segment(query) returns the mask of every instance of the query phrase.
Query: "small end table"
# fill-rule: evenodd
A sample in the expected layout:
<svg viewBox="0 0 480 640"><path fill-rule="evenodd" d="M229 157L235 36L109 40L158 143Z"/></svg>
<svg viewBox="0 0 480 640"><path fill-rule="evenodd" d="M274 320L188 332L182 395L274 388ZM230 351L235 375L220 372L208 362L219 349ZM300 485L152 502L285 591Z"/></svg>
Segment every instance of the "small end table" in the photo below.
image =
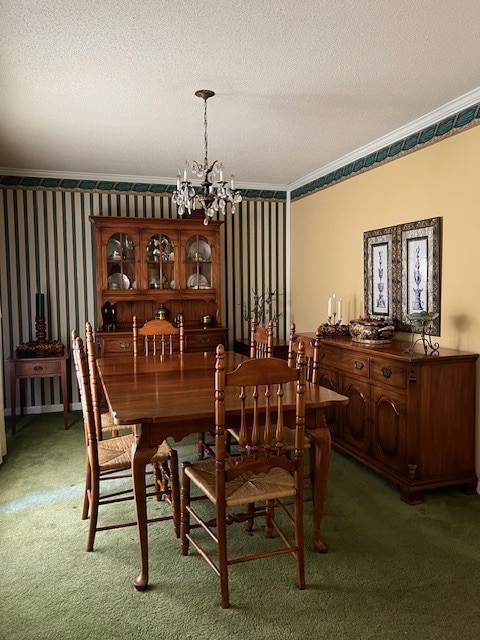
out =
<svg viewBox="0 0 480 640"><path fill-rule="evenodd" d="M20 386L20 410L22 416L24 414L25 396L25 380L31 378L60 377L62 398L64 413L64 421L65 429L69 429L68 420L69 409L68 396L68 386L67 363L70 354L66 348L61 355L44 356L36 357L17 357L16 353L11 354L8 359L10 367L10 381L11 403L12 427L12 435L16 435L16 381L19 380Z"/></svg>

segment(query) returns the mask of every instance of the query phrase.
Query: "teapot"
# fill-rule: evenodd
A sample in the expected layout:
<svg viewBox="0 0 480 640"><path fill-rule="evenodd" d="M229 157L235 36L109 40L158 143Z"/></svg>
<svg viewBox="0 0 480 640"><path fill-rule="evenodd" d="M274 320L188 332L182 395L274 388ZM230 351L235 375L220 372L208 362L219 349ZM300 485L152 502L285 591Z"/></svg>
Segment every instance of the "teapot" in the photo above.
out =
<svg viewBox="0 0 480 640"><path fill-rule="evenodd" d="M157 309L156 318L156 319L163 320L167 320L168 318L168 309L166 308L162 305L159 305L161 306Z"/></svg>

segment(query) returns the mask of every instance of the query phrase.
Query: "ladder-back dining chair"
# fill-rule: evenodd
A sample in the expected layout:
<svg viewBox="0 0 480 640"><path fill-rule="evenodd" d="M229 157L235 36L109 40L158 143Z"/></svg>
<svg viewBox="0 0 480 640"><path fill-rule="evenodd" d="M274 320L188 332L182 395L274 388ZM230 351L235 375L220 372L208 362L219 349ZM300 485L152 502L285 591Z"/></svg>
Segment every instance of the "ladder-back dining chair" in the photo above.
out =
<svg viewBox="0 0 480 640"><path fill-rule="evenodd" d="M274 353L273 347L274 341L274 324L271 319L266 327L259 327L254 317L252 315L250 333L250 358L273 357Z"/></svg>
<svg viewBox="0 0 480 640"><path fill-rule="evenodd" d="M96 418L95 422L97 430L97 441L103 440L106 435L113 437L119 436L119 428L116 426L107 409L101 389L97 387L95 397L92 401L94 410L96 413ZM75 344L75 340L79 335L77 330L73 329L71 333L71 341L72 353L74 353ZM93 336L91 324L87 321L86 326L86 334L88 337L89 331L93 342ZM75 368L79 390L81 387L81 383L78 370L74 359ZM122 430L133 431L133 424L129 428L126 425L121 427Z"/></svg>
<svg viewBox="0 0 480 640"><path fill-rule="evenodd" d="M300 352L298 369L290 368L285 360L274 358L251 359L243 362L233 371L225 372L224 346L218 345L216 353L215 378L215 458L191 463L185 462L182 467L181 538L182 555L188 555L190 543L208 563L220 579L222 607L229 608L229 569L232 565L262 558L290 554L295 558L298 589L305 589L304 562L303 500L303 456L305 409L305 366ZM252 516L249 505L255 504L255 517L265 516L265 537L279 536L270 549L262 545L261 551L233 556L227 543L227 525L250 520ZM292 457L284 450L284 437L287 430L283 402L286 385L294 385L295 409L295 453ZM241 418L238 455L228 455L225 438L228 426L227 415L236 405ZM198 491L214 505L214 515L198 507L197 496ZM197 533L206 532L208 544L204 546ZM191 484L196 486L195 502L190 501ZM216 545L216 553L212 553L209 546L213 538ZM232 513L238 507L243 507L243 512ZM293 528L293 541L291 531L286 530L291 524ZM278 510L283 518L277 517Z"/></svg>
<svg viewBox="0 0 480 640"><path fill-rule="evenodd" d="M82 339L76 335L73 341L73 356L79 385L84 423L87 457L85 487L82 511L82 519L90 519L87 543L87 551L93 551L96 532L117 528L136 525L136 521L117 523L99 526L98 521L99 507L105 505L134 499L131 477L131 466L132 448L135 442L135 436L131 434L99 440L97 436L99 429L95 416L92 397L92 386L87 357ZM177 452L165 441L160 446L150 461L154 470L154 483L147 486L151 489L147 495L163 499L170 505L171 511L168 515L151 518L149 522L172 519L177 538L179 534L179 481ZM102 481L114 479L121 480L125 484L119 488L107 491L100 490ZM91 374L96 377L96 367Z"/></svg>
<svg viewBox="0 0 480 640"><path fill-rule="evenodd" d="M175 326L167 320L162 320L156 319L148 321L141 327L137 327L137 319L135 315L133 318L133 335L134 355L137 355L139 348L139 339L143 341L143 348L145 355L151 354L155 355L158 353L162 355L171 354L175 352L183 353L185 348L185 340L183 318L180 314L179 326Z"/></svg>

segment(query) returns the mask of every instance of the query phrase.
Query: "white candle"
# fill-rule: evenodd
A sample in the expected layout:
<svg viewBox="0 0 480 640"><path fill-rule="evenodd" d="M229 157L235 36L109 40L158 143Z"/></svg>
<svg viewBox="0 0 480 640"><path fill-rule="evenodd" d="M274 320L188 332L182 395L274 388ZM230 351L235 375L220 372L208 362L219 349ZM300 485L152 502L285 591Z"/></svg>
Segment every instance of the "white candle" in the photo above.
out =
<svg viewBox="0 0 480 640"><path fill-rule="evenodd" d="M234 188L234 174L231 174L231 185L230 185L232 190L234 190L235 186Z"/></svg>
<svg viewBox="0 0 480 640"><path fill-rule="evenodd" d="M340 323L342 315L342 299L341 297L338 301L337 308L337 312L338 320Z"/></svg>
<svg viewBox="0 0 480 640"><path fill-rule="evenodd" d="M188 163L186 160L185 164L183 176L183 181L186 182L187 180L187 173Z"/></svg>
<svg viewBox="0 0 480 640"><path fill-rule="evenodd" d="M329 317L329 319L332 315L332 300L330 297L328 300L328 308L327 317Z"/></svg>
<svg viewBox="0 0 480 640"><path fill-rule="evenodd" d="M220 164L219 178L220 182L223 182L223 164Z"/></svg>
<svg viewBox="0 0 480 640"><path fill-rule="evenodd" d="M180 188L181 178L180 171L177 175L177 190L181 189Z"/></svg>

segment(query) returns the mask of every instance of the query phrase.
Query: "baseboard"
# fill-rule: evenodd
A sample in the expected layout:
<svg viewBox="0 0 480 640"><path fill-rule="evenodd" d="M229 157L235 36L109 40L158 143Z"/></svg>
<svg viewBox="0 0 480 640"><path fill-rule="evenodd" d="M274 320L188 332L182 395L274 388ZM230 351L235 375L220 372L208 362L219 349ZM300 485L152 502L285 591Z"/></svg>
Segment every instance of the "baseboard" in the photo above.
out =
<svg viewBox="0 0 480 640"><path fill-rule="evenodd" d="M24 414L37 414L63 412L63 404L57 404L53 405L31 406L24 407ZM70 404L70 411L81 410L81 403L78 402ZM5 408L5 416L11 416L12 414L11 409ZM17 418L20 417L17 412Z"/></svg>

